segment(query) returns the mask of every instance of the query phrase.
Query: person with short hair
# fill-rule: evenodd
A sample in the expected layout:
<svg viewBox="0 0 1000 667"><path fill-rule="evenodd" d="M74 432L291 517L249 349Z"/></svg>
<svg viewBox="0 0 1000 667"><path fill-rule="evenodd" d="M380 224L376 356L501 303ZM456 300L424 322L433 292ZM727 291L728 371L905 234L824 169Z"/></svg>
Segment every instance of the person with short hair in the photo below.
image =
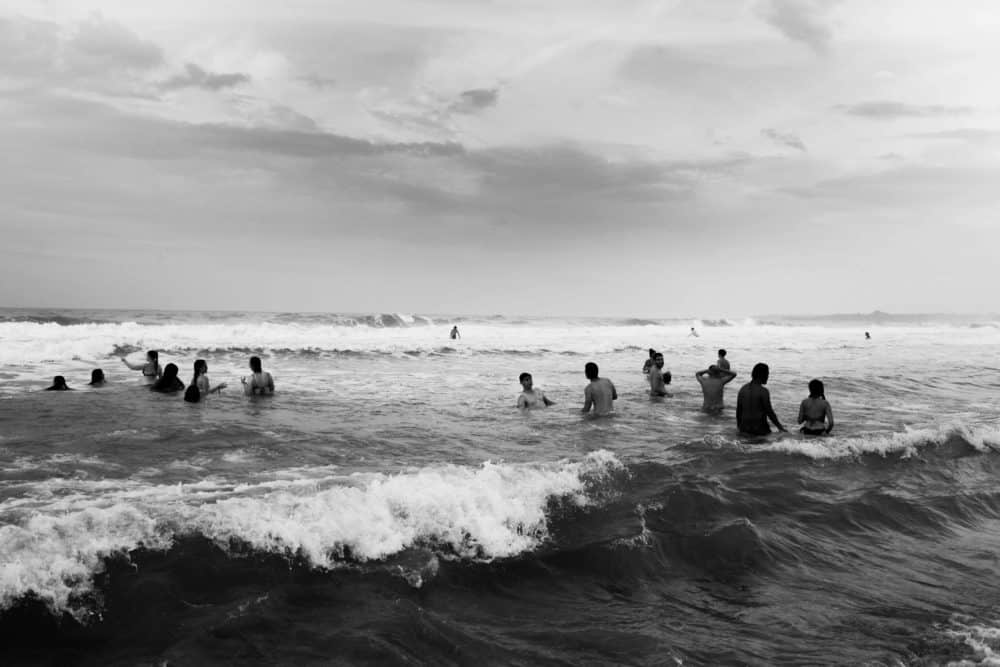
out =
<svg viewBox="0 0 1000 667"><path fill-rule="evenodd" d="M660 353L656 353L653 359L653 364L648 373L648 379L650 386L650 396L670 396L665 387L669 382L670 376L669 372L663 373L662 371L664 364L664 356Z"/></svg>
<svg viewBox="0 0 1000 667"><path fill-rule="evenodd" d="M738 393L736 412L736 419L739 432L746 435L758 436L771 434L768 419L782 432L786 431L785 427L781 424L772 408L769 391L765 386L769 378L769 366L764 363L757 363L753 368L751 374L751 381L743 386Z"/></svg>
<svg viewBox="0 0 1000 667"><path fill-rule="evenodd" d="M262 364L260 358L256 356L252 356L248 362L252 372L249 382L246 377L240 378L244 388L245 395L271 395L274 391L274 384L273 379L270 373L262 371Z"/></svg>
<svg viewBox="0 0 1000 667"><path fill-rule="evenodd" d="M517 405L518 409L528 409L538 407L547 407L555 404L539 389L533 388L533 379L530 373L524 372L519 375L519 382L523 389L522 393L518 396Z"/></svg>
<svg viewBox="0 0 1000 667"><path fill-rule="evenodd" d="M64 376L58 375L53 377L53 384L49 387L44 390L46 391L66 391L73 390L67 384Z"/></svg>
<svg viewBox="0 0 1000 667"><path fill-rule="evenodd" d="M590 382L585 389L585 402L581 412L588 413L593 409L595 415L600 416L610 415L615 411L613 401L618 399L616 390L612 382L608 379L599 377L599 369L597 364L593 362L586 362L585 367L585 374Z"/></svg>
<svg viewBox="0 0 1000 667"><path fill-rule="evenodd" d="M162 377L163 370L160 366L158 359L158 351L154 350L149 350L146 354L146 361L142 364L134 364L128 361L125 357L121 357L121 361L132 370L141 370L144 377L151 379L157 379Z"/></svg>
<svg viewBox="0 0 1000 667"><path fill-rule="evenodd" d="M813 379L808 383L809 397L801 402L797 422L802 425L800 430L803 434L811 436L829 434L835 426L831 407L825 396L825 391L823 382L817 379Z"/></svg>
<svg viewBox="0 0 1000 667"><path fill-rule="evenodd" d="M726 359L727 351L724 349L718 349L718 357L717 361L715 365L721 370L726 371L731 371L730 362Z"/></svg>
<svg viewBox="0 0 1000 667"><path fill-rule="evenodd" d="M702 410L707 413L718 413L724 409L724 387L736 377L736 373L721 369L716 365L711 365L707 370L699 371L694 375L701 386L704 397Z"/></svg>
<svg viewBox="0 0 1000 667"><path fill-rule="evenodd" d="M103 386L107 383L105 377L103 370L98 368L93 370L92 369L91 380L87 385L96 387Z"/></svg>
<svg viewBox="0 0 1000 667"><path fill-rule="evenodd" d="M450 332L450 339L455 340L461 338L457 325L454 325Z"/></svg>
<svg viewBox="0 0 1000 667"><path fill-rule="evenodd" d="M162 375L155 383L150 386L150 390L160 393L174 393L185 389L185 385L178 377L179 368L175 364L169 363L164 367Z"/></svg>

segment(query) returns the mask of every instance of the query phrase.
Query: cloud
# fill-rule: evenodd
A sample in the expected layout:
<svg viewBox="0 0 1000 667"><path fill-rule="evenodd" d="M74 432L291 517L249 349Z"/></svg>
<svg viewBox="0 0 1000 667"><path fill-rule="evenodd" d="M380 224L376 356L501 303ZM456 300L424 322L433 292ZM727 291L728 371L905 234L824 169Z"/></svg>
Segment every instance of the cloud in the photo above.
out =
<svg viewBox="0 0 1000 667"><path fill-rule="evenodd" d="M86 21L80 23L75 34L66 45L65 60L68 67L75 70L92 71L110 68L136 70L147 70L161 65L164 61L162 50L155 43L142 39L119 23L105 19L99 15L93 15Z"/></svg>
<svg viewBox="0 0 1000 667"><path fill-rule="evenodd" d="M833 36L831 28L824 23L825 15L832 3L828 0L766 0L757 7L757 14L765 21L777 29L788 38L808 45L816 52L821 54L827 51Z"/></svg>
<svg viewBox="0 0 1000 667"><path fill-rule="evenodd" d="M185 88L199 88L211 91L215 91L233 87L250 82L249 75L242 73L216 73L208 72L194 63L187 63L185 67L185 73L173 77L164 82L160 87L165 90L175 90Z"/></svg>
<svg viewBox="0 0 1000 667"><path fill-rule="evenodd" d="M33 76L50 71L54 63L54 58L59 46L58 24L53 23L19 18L17 19L0 19L0 73L16 76Z"/></svg>
<svg viewBox="0 0 1000 667"><path fill-rule="evenodd" d="M495 88L491 89L471 89L462 92L457 100L450 106L450 110L456 113L469 114L478 112L485 109L496 105L499 97L499 90Z"/></svg>
<svg viewBox="0 0 1000 667"><path fill-rule="evenodd" d="M762 135L778 144L793 148L803 152L807 151L806 147L800 138L794 134L790 133L783 133L771 128L767 128L760 131Z"/></svg>
<svg viewBox="0 0 1000 667"><path fill-rule="evenodd" d="M991 141L1000 137L1000 131L975 128L961 128L957 129L934 132L916 133L908 136L916 138L965 141L969 143L977 144Z"/></svg>
<svg viewBox="0 0 1000 667"><path fill-rule="evenodd" d="M929 105L916 105L895 101L882 100L884 101L871 101L848 105L839 105L835 108L851 115L874 119L889 119L913 117L936 117L969 114L974 110L970 107L963 106Z"/></svg>

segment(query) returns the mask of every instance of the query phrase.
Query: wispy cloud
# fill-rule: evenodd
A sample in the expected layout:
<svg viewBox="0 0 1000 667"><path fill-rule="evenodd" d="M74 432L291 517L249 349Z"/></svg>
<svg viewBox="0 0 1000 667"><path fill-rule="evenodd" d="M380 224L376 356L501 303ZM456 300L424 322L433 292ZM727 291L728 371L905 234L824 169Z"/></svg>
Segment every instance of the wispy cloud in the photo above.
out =
<svg viewBox="0 0 1000 667"><path fill-rule="evenodd" d="M833 31L826 22L826 15L833 3L829 0L764 0L757 7L758 15L790 39L806 44L818 53L826 53L833 37Z"/></svg>
<svg viewBox="0 0 1000 667"><path fill-rule="evenodd" d="M890 119L912 117L936 117L962 115L972 113L973 108L966 106L930 105L918 105L895 101L884 100L882 101L871 101L848 105L838 105L837 109L851 115L874 119Z"/></svg>
<svg viewBox="0 0 1000 667"><path fill-rule="evenodd" d="M795 134L786 132L780 132L772 128L766 128L760 131L762 135L778 144L796 149L803 152L807 151L806 147L802 140Z"/></svg>
<svg viewBox="0 0 1000 667"><path fill-rule="evenodd" d="M185 88L198 88L211 91L216 91L241 85L250 82L250 76L243 73L217 73L209 72L194 63L186 63L185 72L170 78L161 84L162 90L175 90Z"/></svg>
<svg viewBox="0 0 1000 667"><path fill-rule="evenodd" d="M499 98L499 90L495 88L491 89L474 89L463 91L459 96L458 100L453 103L450 108L453 112L465 114L475 113L485 109L496 105Z"/></svg>

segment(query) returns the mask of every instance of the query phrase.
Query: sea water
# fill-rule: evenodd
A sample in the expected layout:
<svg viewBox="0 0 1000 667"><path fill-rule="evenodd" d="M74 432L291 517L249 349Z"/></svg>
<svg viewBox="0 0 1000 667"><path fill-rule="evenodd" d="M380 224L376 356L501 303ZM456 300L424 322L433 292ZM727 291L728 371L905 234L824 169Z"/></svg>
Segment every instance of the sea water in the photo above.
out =
<svg viewBox="0 0 1000 667"><path fill-rule="evenodd" d="M436 315L7 310L0 311L0 659L2 664L812 664L1000 664L1000 489L1000 423L997 318L868 316L698 321ZM211 382L228 386L197 405L154 392L118 358L141 362L147 349L160 350L160 364L176 363L186 384L195 358L207 360ZM791 433L753 440L738 436L733 415L736 393L757 361L769 363L772 403ZM837 421L832 436L809 439L794 432L796 413L811 378L822 378ZM695 373L713 362L724 347L735 373L723 415L703 415ZM587 361L594 361L619 390L615 416L596 419L581 416ZM663 352L673 376L669 397L650 399L641 369L650 347ZM251 355L260 356L277 385L273 398L247 398L239 386ZM556 405L524 413L514 408L524 370ZM42 392L56 374L65 376L73 392ZM100 367L109 382L89 388L90 370Z"/></svg>

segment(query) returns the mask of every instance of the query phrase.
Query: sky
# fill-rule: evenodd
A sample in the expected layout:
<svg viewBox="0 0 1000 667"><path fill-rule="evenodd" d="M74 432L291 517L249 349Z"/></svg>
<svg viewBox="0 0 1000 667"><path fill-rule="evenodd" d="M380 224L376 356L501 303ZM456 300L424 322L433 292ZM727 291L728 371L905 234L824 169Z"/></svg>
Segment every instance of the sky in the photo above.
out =
<svg viewBox="0 0 1000 667"><path fill-rule="evenodd" d="M146 3L132 0L5 0L0 18L0 306L685 317L852 312L1000 312L994 285L1000 234L1000 94L994 66L1000 59L1000 5L993 0L630 0L309 0Z"/></svg>

